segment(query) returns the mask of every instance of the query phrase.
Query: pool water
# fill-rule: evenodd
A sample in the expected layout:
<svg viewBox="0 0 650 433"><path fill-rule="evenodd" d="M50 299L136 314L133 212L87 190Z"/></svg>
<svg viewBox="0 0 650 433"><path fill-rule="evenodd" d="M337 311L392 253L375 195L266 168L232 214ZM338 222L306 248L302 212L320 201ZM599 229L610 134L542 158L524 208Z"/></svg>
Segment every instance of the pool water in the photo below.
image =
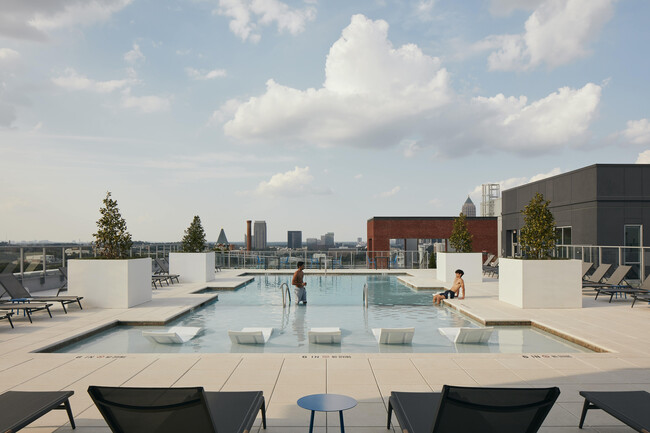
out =
<svg viewBox="0 0 650 433"><path fill-rule="evenodd" d="M289 304L283 308L282 293L279 287L283 283L290 284L291 275L260 275L248 284L236 290L221 290L217 301L203 307L163 327L143 326L119 326L67 346L56 352L91 353L234 353L262 352L271 353L361 353L394 352L449 353L459 352L528 353L568 353L589 351L584 348L530 327L497 327L487 344L454 344L437 330L442 327L481 327L455 311L432 305L432 295L438 291L416 291L399 282L394 275L324 275L306 276L308 305ZM142 330L164 329L172 326L187 326L204 328L195 338L184 344L157 344L142 336ZM273 334L265 345L242 345L230 343L227 330L239 330L244 327L273 327ZM381 345L376 342L371 329L381 328L415 327L415 334L411 345ZM307 334L311 327L340 327L342 332L342 341L340 345L309 344ZM369 308L363 306L363 285L368 284Z"/></svg>

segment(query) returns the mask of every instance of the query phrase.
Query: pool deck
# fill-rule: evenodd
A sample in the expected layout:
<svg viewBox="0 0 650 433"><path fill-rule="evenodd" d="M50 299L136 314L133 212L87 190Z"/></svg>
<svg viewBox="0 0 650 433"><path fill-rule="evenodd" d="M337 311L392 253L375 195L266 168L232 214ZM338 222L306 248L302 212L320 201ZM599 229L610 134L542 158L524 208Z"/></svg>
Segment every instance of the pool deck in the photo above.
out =
<svg viewBox="0 0 650 433"><path fill-rule="evenodd" d="M15 317L15 330L5 321L0 321L0 392L11 390L74 390L71 403L78 429L71 430L64 411L50 412L26 428L25 432L110 432L86 391L89 385L164 387L175 386L202 386L209 391L262 390L266 399L268 428L263 431L259 417L253 431L282 432L306 432L309 424L309 412L296 406L297 398L314 393L339 393L357 398L359 405L344 413L347 433L385 432L387 400L391 391L440 391L443 384L473 386L521 387L528 386L560 386L561 395L541 428L541 432L565 433L574 432L621 433L634 431L601 411L589 411L583 431L577 428L583 400L577 393L581 390L650 390L650 305L641 302L631 309L631 300L595 301L592 294L583 296L583 308L524 310L498 301L498 280L485 278L481 284L467 285L467 299L447 301L448 306L430 308L454 308L484 323L529 323L608 352L535 355L509 354L421 354L417 353L389 354L125 354L121 355L34 353L40 349L119 322L162 323L214 299L215 293L194 294L207 284L177 284L155 290L151 302L129 309L80 309L70 304L67 316L58 305L53 307L53 320L41 312L35 313L33 325L25 317ZM412 287L422 289L447 285L436 281L434 270L408 270L409 277L401 277ZM251 277L241 277L243 270L217 272L215 281L206 285L225 289L237 287ZM316 413L315 433L339 432L338 413ZM365 269L327 272L368 274ZM399 426L393 425L393 433L399 433ZM402 274L406 271L387 271Z"/></svg>

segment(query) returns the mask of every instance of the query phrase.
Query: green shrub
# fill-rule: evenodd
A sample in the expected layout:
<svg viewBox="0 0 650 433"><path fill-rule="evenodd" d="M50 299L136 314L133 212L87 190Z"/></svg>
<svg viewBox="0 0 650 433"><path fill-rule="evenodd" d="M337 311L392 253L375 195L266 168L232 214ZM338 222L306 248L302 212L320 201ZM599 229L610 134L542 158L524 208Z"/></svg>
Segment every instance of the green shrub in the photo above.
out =
<svg viewBox="0 0 650 433"><path fill-rule="evenodd" d="M524 223L520 233L520 243L523 257L533 259L537 259L550 258L552 250L554 249L556 240L555 229L555 221L552 213L548 208L550 201L545 200L543 194L537 193L536 194L522 212L524 215Z"/></svg>
<svg viewBox="0 0 650 433"><path fill-rule="evenodd" d="M449 243L457 252L466 253L472 252L472 244L473 236L468 229L465 215L461 212L458 218L454 220L452 232L449 239Z"/></svg>

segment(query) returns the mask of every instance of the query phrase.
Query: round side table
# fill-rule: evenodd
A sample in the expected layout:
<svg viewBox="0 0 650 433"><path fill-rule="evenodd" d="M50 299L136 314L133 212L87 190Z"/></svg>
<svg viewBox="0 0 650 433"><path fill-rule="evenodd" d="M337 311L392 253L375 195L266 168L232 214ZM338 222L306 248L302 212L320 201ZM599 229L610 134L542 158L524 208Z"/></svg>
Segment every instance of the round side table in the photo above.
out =
<svg viewBox="0 0 650 433"><path fill-rule="evenodd" d="M300 398L297 402L298 406L311 411L310 426L309 432L313 433L314 415L315 411L330 412L339 411L341 433L345 433L343 418L343 411L354 407L358 404L356 400L348 396L336 394L314 394Z"/></svg>

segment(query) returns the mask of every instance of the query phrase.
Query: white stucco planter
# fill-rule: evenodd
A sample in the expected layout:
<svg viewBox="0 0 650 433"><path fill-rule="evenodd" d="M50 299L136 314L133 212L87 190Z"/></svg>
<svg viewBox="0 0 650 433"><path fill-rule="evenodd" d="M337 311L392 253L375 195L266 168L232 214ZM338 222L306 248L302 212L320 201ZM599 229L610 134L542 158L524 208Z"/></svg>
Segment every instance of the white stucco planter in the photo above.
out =
<svg viewBox="0 0 650 433"><path fill-rule="evenodd" d="M150 258L142 258L138 259L98 260L68 260L68 291L70 295L84 296L84 305L103 308L129 308L150 301L152 297L151 279L152 265Z"/></svg>
<svg viewBox="0 0 650 433"><path fill-rule="evenodd" d="M180 275L180 281L192 283L213 281L215 277L215 252L187 253L169 253L169 267L170 273Z"/></svg>
<svg viewBox="0 0 650 433"><path fill-rule="evenodd" d="M499 300L525 309L544 308L582 308L581 260L529 260L500 258L499 263Z"/></svg>
<svg viewBox="0 0 650 433"><path fill-rule="evenodd" d="M471 283L482 282L482 253L446 253L438 252L436 257L437 279L444 282L453 282L455 278L455 271L458 269L464 270L464 274L463 278L466 283Z"/></svg>

